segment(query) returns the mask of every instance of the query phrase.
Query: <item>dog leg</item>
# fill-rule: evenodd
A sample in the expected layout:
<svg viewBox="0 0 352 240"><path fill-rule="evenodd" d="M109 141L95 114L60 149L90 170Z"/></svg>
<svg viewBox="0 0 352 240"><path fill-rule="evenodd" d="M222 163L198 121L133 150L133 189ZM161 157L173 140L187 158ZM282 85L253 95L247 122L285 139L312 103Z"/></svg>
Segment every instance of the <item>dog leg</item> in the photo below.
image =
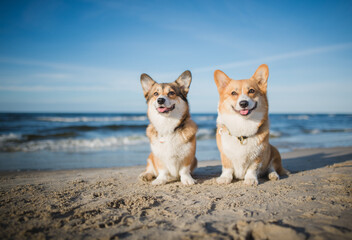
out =
<svg viewBox="0 0 352 240"><path fill-rule="evenodd" d="M257 173L259 168L259 164L255 162L249 167L245 175L244 180L244 184L251 186L257 186L258 184L258 180Z"/></svg>
<svg viewBox="0 0 352 240"><path fill-rule="evenodd" d="M284 168L283 169L282 163L281 156L279 152L275 147L271 145L271 155L272 161L271 165L275 171L278 175L287 175L287 177L290 173L289 171Z"/></svg>
<svg viewBox="0 0 352 240"><path fill-rule="evenodd" d="M270 166L268 170L268 178L271 180L279 180L280 178L277 172L276 172L272 166Z"/></svg>
<svg viewBox="0 0 352 240"><path fill-rule="evenodd" d="M220 177L216 180L218 184L228 184L232 182L234 176L234 172L233 165L230 159L226 158L228 157L220 151L221 160L222 166L222 173ZM219 133L219 131L217 131L217 135L216 136L218 144L221 143L221 137Z"/></svg>
<svg viewBox="0 0 352 240"><path fill-rule="evenodd" d="M150 158L148 158L147 163L146 171L140 174L139 177L142 181L149 181L153 180L154 177L155 179L156 174L153 164Z"/></svg>
<svg viewBox="0 0 352 240"><path fill-rule="evenodd" d="M179 172L181 180L181 182L185 185L194 185L196 182L192 177L190 173L191 173L190 167L192 166L190 165L186 166L182 166Z"/></svg>
<svg viewBox="0 0 352 240"><path fill-rule="evenodd" d="M151 183L154 185L162 185L167 183L169 179L168 175L168 171L163 169L164 170L159 170L159 174L156 179Z"/></svg>
<svg viewBox="0 0 352 240"><path fill-rule="evenodd" d="M216 180L218 184L227 184L231 183L233 179L233 175L234 171L233 168L223 168L222 171L222 173L220 177Z"/></svg>

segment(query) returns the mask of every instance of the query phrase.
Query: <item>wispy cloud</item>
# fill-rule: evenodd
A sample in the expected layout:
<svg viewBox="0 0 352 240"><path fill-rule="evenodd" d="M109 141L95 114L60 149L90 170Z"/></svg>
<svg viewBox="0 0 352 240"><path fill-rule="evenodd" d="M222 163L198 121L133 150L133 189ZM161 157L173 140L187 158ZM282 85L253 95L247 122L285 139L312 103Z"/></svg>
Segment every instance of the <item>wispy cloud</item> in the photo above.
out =
<svg viewBox="0 0 352 240"><path fill-rule="evenodd" d="M119 69L103 68L91 66L62 63L20 58L0 57L0 64L17 65L21 67L23 66L38 67L43 73L33 73L30 75L24 75L20 72L18 72L16 81L19 83L15 86L8 81L10 83L6 84L5 83L6 78L3 78L0 82L2 90L15 91L45 91L44 88L51 92L51 89L57 89L61 91L71 91L71 87L65 85L56 87L48 86L44 83L39 86L33 86L23 87L23 85L28 85L28 82L33 82L40 79L41 81L50 80L65 80L65 84L67 84L67 80L70 80L70 85L81 85L81 91L87 91L91 89L104 89L100 86L106 87L106 90L111 89L120 89L131 90L131 80L138 80L137 76L139 73L132 71L128 71ZM92 87L86 88L87 84L91 85L97 85L97 88ZM74 91L79 90L78 87Z"/></svg>
<svg viewBox="0 0 352 240"><path fill-rule="evenodd" d="M73 77L69 74L59 73L37 73L39 74L34 74L34 77L38 78L51 79L58 79L56 80L67 79L71 78Z"/></svg>
<svg viewBox="0 0 352 240"><path fill-rule="evenodd" d="M61 63L46 61L42 61L30 59L15 58L7 57L0 57L0 63L9 64L21 65L36 66L49 68L65 70L70 71L75 71L86 72L99 71L120 73L121 71L112 70L110 69L102 68L72 64Z"/></svg>
<svg viewBox="0 0 352 240"><path fill-rule="evenodd" d="M227 69L236 67L247 66L254 64L258 64L266 62L271 62L302 57L314 55L329 52L339 51L342 50L350 49L352 48L352 44L350 41L349 43L337 44L335 45L325 46L314 48L298 51L280 54L266 57L257 59L251 59L249 60L232 62L224 64L205 67L193 69L193 72L199 73L206 72L214 71L216 69Z"/></svg>
<svg viewBox="0 0 352 240"><path fill-rule="evenodd" d="M55 79L59 80L66 79L72 79L76 86L70 86L62 85L56 86L41 84L28 86L28 83L21 85L18 84L14 85L12 84L0 86L0 91L19 91L34 92L57 91L64 91L71 92L76 91L80 92L89 91L106 91L117 90L122 91L124 90L135 91L138 84L138 79L140 72L132 72L116 69L103 68L61 63L42 61L27 59L0 57L0 63L9 64L35 66L46 68L50 68L61 71L42 73L38 74L34 74L35 77L45 79ZM205 73L214 71L216 69L228 69L238 67L284 60L297 58L325 53L350 49L352 48L352 42L346 43L319 47L292 52L275 55L262 58L239 61L222 64L192 69L192 73ZM170 77L176 78L182 72L159 72L152 74L157 81L170 81ZM87 87L87 82L92 83Z"/></svg>
<svg viewBox="0 0 352 240"><path fill-rule="evenodd" d="M26 92L48 92L57 91L82 92L91 91L95 92L100 91L112 91L117 90L110 87L94 86L87 87L83 86L70 87L62 86L45 86L40 85L36 86L0 86L0 91L5 91Z"/></svg>

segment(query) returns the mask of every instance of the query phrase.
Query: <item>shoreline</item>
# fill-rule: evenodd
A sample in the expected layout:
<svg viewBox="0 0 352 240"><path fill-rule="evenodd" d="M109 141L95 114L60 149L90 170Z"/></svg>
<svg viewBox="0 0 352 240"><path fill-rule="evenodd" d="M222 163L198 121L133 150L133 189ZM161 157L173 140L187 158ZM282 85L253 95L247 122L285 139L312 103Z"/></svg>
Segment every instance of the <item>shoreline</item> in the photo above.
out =
<svg viewBox="0 0 352 240"><path fill-rule="evenodd" d="M216 185L215 178L221 174L221 161L199 161L193 176L199 183L193 186L183 186L179 181L161 186L155 186L137 180L138 175L145 169L144 165L126 167L28 171L0 171L0 237L4 239L15 238L38 239L42 238L114 239L122 238L129 239L154 238L162 236L166 239L244 239L248 238L257 239L352 239L352 147L336 148L302 149L282 154L284 167L292 173L276 182L261 178L258 187L250 187L243 185L242 181L234 181L228 185Z"/></svg>
<svg viewBox="0 0 352 240"><path fill-rule="evenodd" d="M4 170L0 170L0 175L15 173L28 173L35 172L33 173L48 172L72 171L78 170L76 171L102 170L116 169L135 168L141 168L139 167L145 168L147 162L145 158L145 164L140 164L128 166L124 166L102 167L91 167L79 168L57 169L34 169ZM324 150L325 149L328 151L332 150L335 151L344 151L350 149L352 149L352 146L341 146L339 147L317 148L303 148L293 149L292 151L280 153L282 157L283 163L284 165L285 163L285 159L289 158L291 162L290 158L294 158L296 154L301 155L302 153L309 152L320 152ZM215 164L217 161L221 166L221 161L220 159L216 160L199 160L198 158L198 168L200 165L211 164ZM290 168L292 163L288 163Z"/></svg>

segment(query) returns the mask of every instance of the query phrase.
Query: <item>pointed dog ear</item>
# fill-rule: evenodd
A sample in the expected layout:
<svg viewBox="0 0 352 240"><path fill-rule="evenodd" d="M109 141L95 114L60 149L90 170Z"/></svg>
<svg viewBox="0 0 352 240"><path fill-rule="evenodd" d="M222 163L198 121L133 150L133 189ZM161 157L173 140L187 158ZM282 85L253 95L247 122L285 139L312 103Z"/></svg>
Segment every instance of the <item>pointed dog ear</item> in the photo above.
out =
<svg viewBox="0 0 352 240"><path fill-rule="evenodd" d="M186 97L189 91L190 85L192 80L192 76L190 71L188 69L181 74L175 82L180 86L182 92Z"/></svg>
<svg viewBox="0 0 352 240"><path fill-rule="evenodd" d="M252 77L257 83L260 89L264 92L268 91L267 90L267 82L269 74L269 69L267 65L265 64L263 64L259 66L256 71Z"/></svg>
<svg viewBox="0 0 352 240"><path fill-rule="evenodd" d="M219 93L229 84L231 80L225 73L220 70L215 70L214 75L214 79L217 86L218 90Z"/></svg>
<svg viewBox="0 0 352 240"><path fill-rule="evenodd" d="M145 96L147 96L152 87L156 82L148 75L144 73L143 73L140 78L140 80L143 90Z"/></svg>

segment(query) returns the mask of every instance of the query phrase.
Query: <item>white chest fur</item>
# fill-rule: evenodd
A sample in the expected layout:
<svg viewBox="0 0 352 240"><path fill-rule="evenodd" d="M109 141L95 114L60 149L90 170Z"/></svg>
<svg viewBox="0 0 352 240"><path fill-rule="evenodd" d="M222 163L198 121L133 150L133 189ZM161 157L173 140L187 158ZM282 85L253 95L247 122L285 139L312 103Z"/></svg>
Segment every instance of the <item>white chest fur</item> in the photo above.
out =
<svg viewBox="0 0 352 240"><path fill-rule="evenodd" d="M175 177L179 177L179 172L181 165L185 158L189 155L192 148L192 143L184 143L178 133L172 133L162 137L160 137L151 143L151 148L153 153L163 164L165 168L169 171L170 175Z"/></svg>
<svg viewBox="0 0 352 240"><path fill-rule="evenodd" d="M222 131L221 135L222 151L226 156L232 162L234 169L234 173L235 177L239 179L243 179L246 173L248 168L259 155L263 149L263 146L258 143L260 143L259 139L255 136L258 130L263 114L259 112L253 114L250 119L244 117L237 114L218 114L217 122L219 126L224 125L230 133L226 131ZM249 137L242 144L237 137L241 136L245 136Z"/></svg>
<svg viewBox="0 0 352 240"><path fill-rule="evenodd" d="M262 150L262 145L257 144L259 143L258 138L254 137L251 137L245 140L244 139L244 144L241 144L237 137L232 136L227 133L223 133L221 136L222 150L226 157L231 160L234 168L234 174L237 179L243 179L245 175L248 168L259 155Z"/></svg>
<svg viewBox="0 0 352 240"><path fill-rule="evenodd" d="M181 165L185 158L189 155L192 150L192 143L184 143L181 137L179 131L175 132L175 129L178 125L183 115L185 109L184 104L176 104L176 108L168 115L162 115L157 112L154 107L149 107L148 113L150 120L158 133L157 137L151 144L151 148L153 153L163 164L165 168L169 171L170 175L175 177L179 177L179 172Z"/></svg>

